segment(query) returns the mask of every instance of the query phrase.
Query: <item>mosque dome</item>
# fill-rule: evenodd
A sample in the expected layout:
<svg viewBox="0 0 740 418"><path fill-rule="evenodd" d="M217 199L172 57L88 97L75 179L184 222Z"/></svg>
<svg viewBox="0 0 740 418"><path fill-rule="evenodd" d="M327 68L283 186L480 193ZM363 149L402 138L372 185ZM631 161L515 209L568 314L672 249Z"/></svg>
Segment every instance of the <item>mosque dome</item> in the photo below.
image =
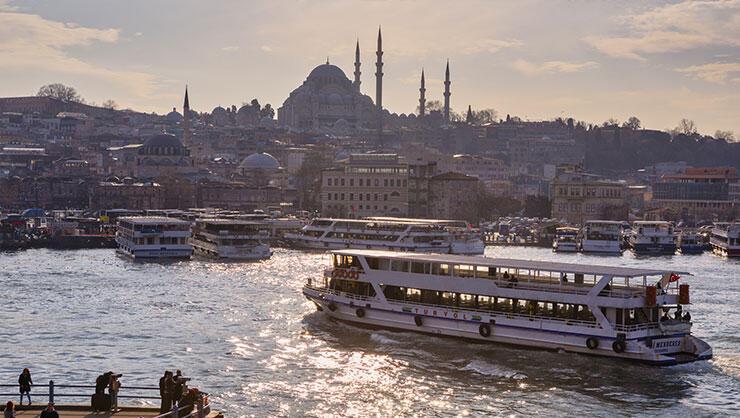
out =
<svg viewBox="0 0 740 418"><path fill-rule="evenodd" d="M226 109L220 106L217 106L217 107L213 109L212 114L213 115L221 114L225 115L227 113Z"/></svg>
<svg viewBox="0 0 740 418"><path fill-rule="evenodd" d="M277 159L271 155L267 153L259 152L261 153L255 153L248 156L240 163L240 168L244 170L277 170L279 167L279 163Z"/></svg>
<svg viewBox="0 0 740 418"><path fill-rule="evenodd" d="M308 80L335 79L340 81L349 80L343 71L338 67L334 65L326 63L318 66L312 70L308 77Z"/></svg>
<svg viewBox="0 0 740 418"><path fill-rule="evenodd" d="M177 112L176 108L172 108L174 109L166 115L166 118L168 122L175 123L180 122L184 119L182 115L178 112Z"/></svg>
<svg viewBox="0 0 740 418"><path fill-rule="evenodd" d="M178 138L171 134L159 134L148 139L139 149L138 153L141 155L183 155L187 154L187 150L183 145Z"/></svg>

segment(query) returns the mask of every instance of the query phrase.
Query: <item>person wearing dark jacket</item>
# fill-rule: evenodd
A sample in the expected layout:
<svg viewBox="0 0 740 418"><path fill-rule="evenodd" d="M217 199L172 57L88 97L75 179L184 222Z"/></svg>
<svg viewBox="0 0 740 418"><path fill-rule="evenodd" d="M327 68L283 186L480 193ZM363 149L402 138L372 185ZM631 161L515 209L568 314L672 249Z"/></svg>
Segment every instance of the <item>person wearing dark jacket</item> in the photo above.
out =
<svg viewBox="0 0 740 418"><path fill-rule="evenodd" d="M163 377L161 377L159 381L159 385L161 401L160 414L163 414L170 411L172 407L172 398L171 391L172 373L169 371L165 371Z"/></svg>
<svg viewBox="0 0 740 418"><path fill-rule="evenodd" d="M30 395L31 385L33 384L30 372L28 368L24 368L18 379L20 394L20 405L23 406L23 395L26 394L28 399L28 405L31 405L31 400Z"/></svg>
<svg viewBox="0 0 740 418"><path fill-rule="evenodd" d="M110 371L105 373L98 376L96 380L96 385L95 394L104 394L105 389L109 386L112 374L114 372Z"/></svg>
<svg viewBox="0 0 740 418"><path fill-rule="evenodd" d="M50 402L45 410L41 412L40 417L41 418L59 418L59 414L58 413L54 408L54 404Z"/></svg>

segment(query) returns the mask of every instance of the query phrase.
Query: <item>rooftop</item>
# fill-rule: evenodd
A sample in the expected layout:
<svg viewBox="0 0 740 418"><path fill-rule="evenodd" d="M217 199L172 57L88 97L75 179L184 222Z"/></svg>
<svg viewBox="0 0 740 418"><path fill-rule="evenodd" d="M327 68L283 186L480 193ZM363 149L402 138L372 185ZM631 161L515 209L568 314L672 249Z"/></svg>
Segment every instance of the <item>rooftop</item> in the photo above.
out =
<svg viewBox="0 0 740 418"><path fill-rule="evenodd" d="M130 217L122 217L118 219L128 221L134 224L151 225L165 224L174 225L188 225L191 223L189 221L172 218L157 216L134 216Z"/></svg>

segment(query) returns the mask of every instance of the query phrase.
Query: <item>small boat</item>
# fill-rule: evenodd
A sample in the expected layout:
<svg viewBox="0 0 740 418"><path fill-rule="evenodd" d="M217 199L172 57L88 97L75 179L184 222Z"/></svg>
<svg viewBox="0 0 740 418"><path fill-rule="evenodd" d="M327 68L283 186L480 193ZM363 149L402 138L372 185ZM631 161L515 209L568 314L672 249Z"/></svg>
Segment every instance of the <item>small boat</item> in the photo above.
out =
<svg viewBox="0 0 740 418"><path fill-rule="evenodd" d="M575 252L578 250L577 245L577 237L580 229L571 227L558 227L556 230L552 246L554 252Z"/></svg>
<svg viewBox="0 0 740 418"><path fill-rule="evenodd" d="M681 254L689 255L690 254L701 254L704 250L704 246L696 232L685 230L679 232L677 240L677 247Z"/></svg>
<svg viewBox="0 0 740 418"><path fill-rule="evenodd" d="M192 254L192 247L189 241L191 236L190 222L173 218L154 216L140 216L135 217L124 217L118 218L118 228L116 232L116 242L118 246L118 251L134 259L159 258L190 258Z"/></svg>
<svg viewBox="0 0 740 418"><path fill-rule="evenodd" d="M582 228L578 239L580 250L585 253L618 254L622 254L621 238L622 228L622 223L617 221L599 220L591 220L585 222Z"/></svg>
<svg viewBox="0 0 740 418"><path fill-rule="evenodd" d="M716 223L712 229L711 234L710 243L714 253L728 257L740 257L740 223L736 222L731 223Z"/></svg>
<svg viewBox="0 0 740 418"><path fill-rule="evenodd" d="M193 232L191 240L194 252L207 257L241 260L258 260L271 258L272 254L270 247L261 240L269 237L269 232L261 221L252 221L233 219L205 218L196 220L192 228Z"/></svg>
<svg viewBox="0 0 740 418"><path fill-rule="evenodd" d="M662 221L635 221L632 232L629 238L629 245L634 253L640 255L673 255L676 251L676 242L673 227L670 222Z"/></svg>

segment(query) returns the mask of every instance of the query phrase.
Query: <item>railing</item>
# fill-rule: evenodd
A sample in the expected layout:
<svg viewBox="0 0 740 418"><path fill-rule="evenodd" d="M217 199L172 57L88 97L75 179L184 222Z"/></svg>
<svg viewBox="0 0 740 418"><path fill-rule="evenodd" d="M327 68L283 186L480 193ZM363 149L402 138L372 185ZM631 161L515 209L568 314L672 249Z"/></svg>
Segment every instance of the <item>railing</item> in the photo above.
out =
<svg viewBox="0 0 740 418"><path fill-rule="evenodd" d="M86 398L95 393L96 385L57 384L51 379L48 384L34 384L30 386L34 389L37 388L44 388L45 392L36 392L32 394L35 396L41 395L47 397L49 403L55 403L55 398ZM169 411L156 417L157 418L171 417L176 418L196 417L203 418L207 416L211 411L207 392L199 392L199 397L193 405L178 406L177 404ZM147 386L127 386L121 385L117 399L160 400L159 391L159 387ZM0 384L0 391L4 388L13 388L17 391L10 393L0 393L0 397L18 397L20 394L18 390L19 384ZM120 394L124 391L144 391L157 392L156 396L148 395L130 394L132 395ZM92 389L85 393L60 393L59 389ZM182 413L191 408L193 410L182 416Z"/></svg>

